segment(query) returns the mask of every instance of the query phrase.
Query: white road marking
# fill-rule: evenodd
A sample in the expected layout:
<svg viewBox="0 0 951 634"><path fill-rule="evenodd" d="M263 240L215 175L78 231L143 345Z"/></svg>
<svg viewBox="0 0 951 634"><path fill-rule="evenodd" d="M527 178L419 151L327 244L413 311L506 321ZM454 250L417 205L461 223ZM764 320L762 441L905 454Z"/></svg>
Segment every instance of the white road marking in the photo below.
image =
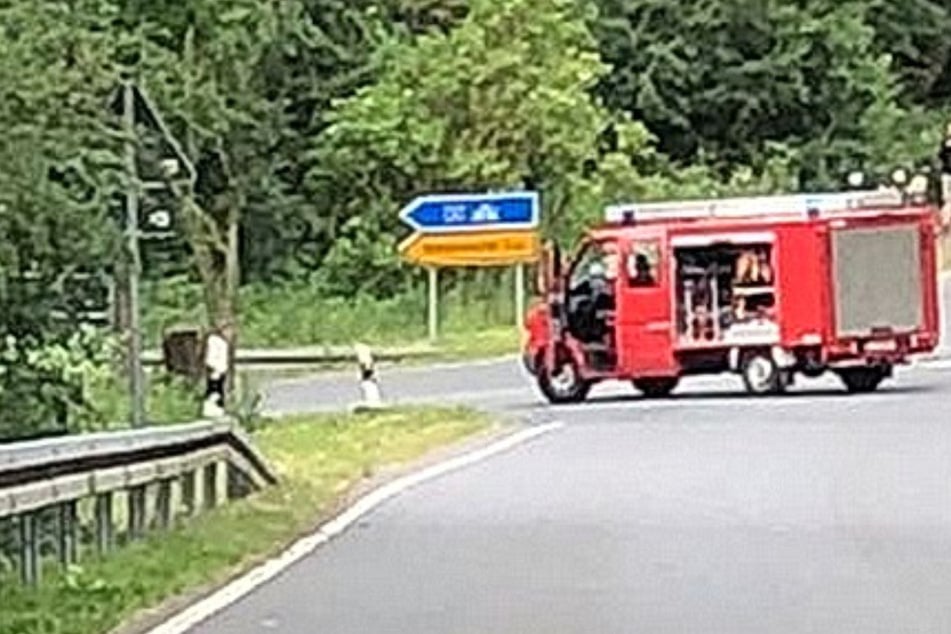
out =
<svg viewBox="0 0 951 634"><path fill-rule="evenodd" d="M151 630L147 634L184 634L216 613L232 604L267 582L341 533L363 516L386 501L417 485L470 465L483 461L533 439L562 427L562 423L556 422L529 428L512 434L483 448L453 458L397 479L374 490L358 500L334 519L325 524L314 533L296 542L277 557L263 564Z"/></svg>

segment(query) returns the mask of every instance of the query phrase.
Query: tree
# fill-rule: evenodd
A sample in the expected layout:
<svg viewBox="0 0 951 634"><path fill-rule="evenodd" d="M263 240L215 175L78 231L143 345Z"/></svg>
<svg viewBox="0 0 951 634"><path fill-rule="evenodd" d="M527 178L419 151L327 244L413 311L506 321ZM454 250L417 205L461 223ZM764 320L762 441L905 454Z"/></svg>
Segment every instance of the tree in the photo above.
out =
<svg viewBox="0 0 951 634"><path fill-rule="evenodd" d="M688 4L671 0L599 0L601 11L595 25L603 54L615 69L601 84L600 93L608 104L643 120L658 137L660 149L679 161L713 161L725 175L737 164L759 165L770 156L770 148L778 144L797 151L799 179L803 186L827 186L851 165L880 160L868 146L869 140L884 134L905 115L897 106L897 87L887 58L874 45L875 32L865 20L869 2L812 0L793 4L776 0L753 4L740 0L710 0Z"/></svg>
<svg viewBox="0 0 951 634"><path fill-rule="evenodd" d="M915 103L947 108L947 99L951 96L951 44L946 36L951 28L951 4L943 0L910 0L898 3L887 0L869 0L867 14L868 23L875 29L875 42L879 50L890 55L894 63L894 68L901 81L903 104Z"/></svg>
<svg viewBox="0 0 951 634"><path fill-rule="evenodd" d="M84 406L80 377L54 354L71 336L69 325L86 298L76 288L76 273L93 273L110 268L118 253L118 232L110 214L110 204L123 182L118 150L119 140L105 104L118 79L116 62L122 42L112 39L108 32L113 16L108 3L80 0L69 5L46 1L39 6L14 3L0 6L0 125L5 134L0 148L0 262L0 435L68 428L75 410Z"/></svg>
<svg viewBox="0 0 951 634"><path fill-rule="evenodd" d="M278 42L284 27L297 17L295 3L276 5L244 0L217 2L197 0L166 7L161 3L144 7L136 0L124 5L126 28L140 29L146 37L136 68L138 81L149 90L197 169L198 179L195 188L169 182L178 198L191 255L204 291L207 314L213 325L224 330L234 344L237 328L237 299L240 280L240 231L243 218L254 197L268 191L268 183L274 172L274 139L280 135L283 113L266 99L268 54ZM150 51L157 51L164 64L149 63Z"/></svg>
<svg viewBox="0 0 951 634"><path fill-rule="evenodd" d="M582 176L599 162L599 136L613 126L619 127L628 156L645 150L649 138L641 126L611 116L587 91L608 71L600 61L580 4L571 0L478 0L471 3L467 17L448 34L428 33L411 42L397 41L383 47L380 80L339 104L326 131L313 141L315 164L309 175L313 199L327 201L322 213L335 219L341 228L336 244L327 257L328 273L345 288L385 286L397 277L395 250L399 224L394 212L414 195L430 191L503 189L527 186L544 191L546 224L556 233L571 224L569 213Z"/></svg>

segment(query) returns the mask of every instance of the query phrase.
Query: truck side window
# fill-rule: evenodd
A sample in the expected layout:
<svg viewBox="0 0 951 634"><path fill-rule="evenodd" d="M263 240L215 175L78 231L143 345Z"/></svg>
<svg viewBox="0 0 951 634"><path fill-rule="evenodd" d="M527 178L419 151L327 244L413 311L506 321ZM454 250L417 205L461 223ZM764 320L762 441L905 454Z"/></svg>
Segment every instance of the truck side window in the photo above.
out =
<svg viewBox="0 0 951 634"><path fill-rule="evenodd" d="M589 281L592 277L599 276L610 278L611 274L611 267L612 245L593 242L588 244L578 256L573 266L570 278L570 288L573 290L580 287Z"/></svg>
<svg viewBox="0 0 951 634"><path fill-rule="evenodd" d="M659 245L655 242L634 243L627 258L627 272L629 285L633 287L652 287L658 285L659 273Z"/></svg>

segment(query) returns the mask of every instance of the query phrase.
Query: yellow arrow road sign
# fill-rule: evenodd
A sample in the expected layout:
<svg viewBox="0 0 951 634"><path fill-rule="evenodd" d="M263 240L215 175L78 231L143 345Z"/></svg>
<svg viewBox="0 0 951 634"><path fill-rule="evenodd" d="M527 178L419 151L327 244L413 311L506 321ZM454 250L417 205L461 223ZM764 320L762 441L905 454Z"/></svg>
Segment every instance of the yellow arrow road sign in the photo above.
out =
<svg viewBox="0 0 951 634"><path fill-rule="evenodd" d="M506 231L463 233L413 234L399 245L400 254L405 259L418 264L432 266L498 266L535 261L539 252L539 241L537 232L532 230Z"/></svg>

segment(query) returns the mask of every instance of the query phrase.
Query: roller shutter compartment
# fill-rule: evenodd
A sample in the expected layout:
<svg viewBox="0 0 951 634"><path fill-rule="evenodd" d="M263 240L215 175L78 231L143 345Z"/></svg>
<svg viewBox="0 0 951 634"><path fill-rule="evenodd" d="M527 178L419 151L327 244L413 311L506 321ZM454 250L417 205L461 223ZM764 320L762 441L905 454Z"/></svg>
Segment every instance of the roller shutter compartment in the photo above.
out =
<svg viewBox="0 0 951 634"><path fill-rule="evenodd" d="M874 328L890 328L897 332L915 331L922 327L924 320L920 229L916 224L870 228L842 229L832 233L836 330L840 337L868 336Z"/></svg>

